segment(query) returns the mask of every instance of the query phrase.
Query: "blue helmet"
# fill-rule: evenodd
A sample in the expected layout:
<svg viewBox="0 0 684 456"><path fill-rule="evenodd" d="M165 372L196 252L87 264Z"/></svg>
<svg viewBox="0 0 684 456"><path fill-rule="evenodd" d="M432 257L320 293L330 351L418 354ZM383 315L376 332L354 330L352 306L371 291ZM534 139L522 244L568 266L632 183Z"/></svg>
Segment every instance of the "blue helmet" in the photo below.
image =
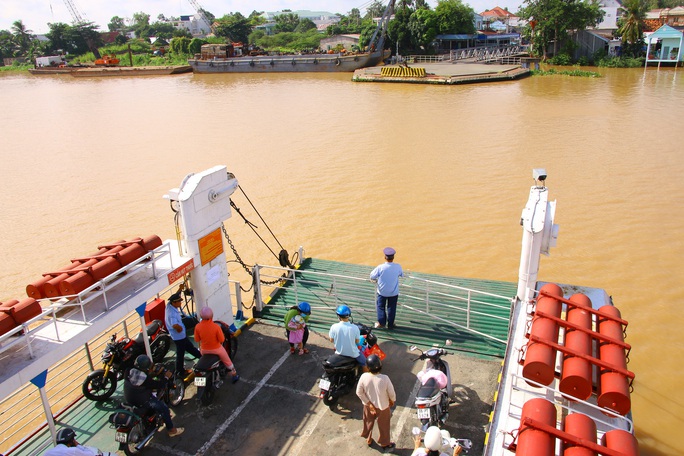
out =
<svg viewBox="0 0 684 456"><path fill-rule="evenodd" d="M311 307L309 303L304 301L303 301L299 303L297 307L300 312L307 315L311 314Z"/></svg>
<svg viewBox="0 0 684 456"><path fill-rule="evenodd" d="M351 310L348 306L344 305L341 305L336 308L336 314L340 317L350 317L351 315Z"/></svg>

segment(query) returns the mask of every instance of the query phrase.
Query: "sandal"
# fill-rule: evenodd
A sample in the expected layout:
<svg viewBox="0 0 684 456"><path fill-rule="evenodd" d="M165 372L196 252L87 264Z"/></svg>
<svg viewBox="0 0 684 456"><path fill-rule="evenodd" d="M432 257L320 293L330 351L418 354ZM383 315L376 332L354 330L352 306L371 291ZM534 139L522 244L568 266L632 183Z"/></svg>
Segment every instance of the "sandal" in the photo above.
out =
<svg viewBox="0 0 684 456"><path fill-rule="evenodd" d="M298 353L301 357L302 354L303 356L304 354L305 353L303 349L300 349Z"/></svg>
<svg viewBox="0 0 684 456"><path fill-rule="evenodd" d="M290 353L293 354L295 353L295 349L294 347L290 347Z"/></svg>
<svg viewBox="0 0 684 456"><path fill-rule="evenodd" d="M396 447L396 443L395 442L391 442L390 444L383 446L382 447L383 450L390 450L395 448Z"/></svg>
<svg viewBox="0 0 684 456"><path fill-rule="evenodd" d="M303 348L302 350L304 354L309 354L309 350L307 348Z"/></svg>

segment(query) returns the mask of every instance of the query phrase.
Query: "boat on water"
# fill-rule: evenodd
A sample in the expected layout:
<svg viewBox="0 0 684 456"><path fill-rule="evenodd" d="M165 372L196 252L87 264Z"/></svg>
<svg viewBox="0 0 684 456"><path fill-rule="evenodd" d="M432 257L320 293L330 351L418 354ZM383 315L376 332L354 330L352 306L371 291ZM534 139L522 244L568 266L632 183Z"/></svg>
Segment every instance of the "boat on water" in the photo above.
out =
<svg viewBox="0 0 684 456"><path fill-rule="evenodd" d="M193 72L200 73L291 73L314 72L353 72L361 68L376 66L381 63L390 56L390 51L384 49L385 38L389 21L394 9L395 0L390 0L387 5L365 52L352 52L320 53L289 55L270 55L248 54L241 43L221 44L208 44L202 45L200 54L196 54L194 58L187 60Z"/></svg>
<svg viewBox="0 0 684 456"><path fill-rule="evenodd" d="M144 76L171 75L187 73L192 71L191 65L175 65L173 66L151 66L129 67L118 66L102 67L94 67L82 69L78 71L70 72L73 77L99 77Z"/></svg>
<svg viewBox="0 0 684 456"><path fill-rule="evenodd" d="M5 301L0 307L0 354L4 366L0 376L0 399L15 395L20 388L39 389L46 423L34 432L23 430L22 440L5 455L40 454L50 444L59 426L76 426L88 444L113 452L113 431L105 423L116 404L96 405L76 397L65 411L53 414L46 390L51 382L64 384L56 360L72 366L75 352L89 351L90 341L131 316L143 326L180 282L192 283L192 299L197 309L209 304L216 318L232 325L253 347L240 346L250 354L236 361L244 379L220 399L219 407L204 411L189 403L175 410L176 420L201 421L201 430L172 441L157 436L149 454L220 454L240 449L247 454L330 454L363 449L367 442L344 435L336 439L342 420L317 398L318 363L304 365L291 357L282 336L282 315L296 302L307 299L313 306L312 331L323 343L338 303L349 304L360 321L368 311L373 319L375 288L368 278L371 267L306 258L301 247L294 262L286 251L277 266L253 265L254 305L244 306L239 284L230 280L223 240L228 238L223 223L233 215L237 178L222 165L188 175L165 195L172 208L179 238L163 241L154 235L98 246L98 252L72 260L69 265L43 275L27 287L27 298ZM629 395L635 374L626 368L630 346L623 340L627 325L605 290L539 280L539 258L557 244L556 203L550 200L546 171L538 169L521 217L522 241L518 284L411 273L400 283L401 307L396 331L376 332L386 357L384 371L394 380L399 400L392 429L399 448L412 448L409 423L416 420L412 404L419 382L407 367L407 344L430 346L448 338L454 342L449 350L465 357L486 357L498 367L472 385L461 372L455 379L458 402L452 405L447 425L462 438L487 429L470 454L505 456L514 454L559 455L572 448L581 454L638 455ZM482 408L482 401L491 401L487 413L459 413L473 403ZM492 391L480 397L473 390L485 383ZM79 386L82 378L68 372L62 375ZM358 400L350 396L344 407L358 408ZM476 374L478 362L466 368ZM253 313L244 321L244 311Z"/></svg>

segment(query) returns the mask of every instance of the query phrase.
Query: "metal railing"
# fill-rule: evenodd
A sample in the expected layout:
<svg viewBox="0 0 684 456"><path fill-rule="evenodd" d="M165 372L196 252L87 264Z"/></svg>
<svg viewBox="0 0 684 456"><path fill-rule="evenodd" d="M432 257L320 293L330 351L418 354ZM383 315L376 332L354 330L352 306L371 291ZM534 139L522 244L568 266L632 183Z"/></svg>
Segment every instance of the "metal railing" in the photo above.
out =
<svg viewBox="0 0 684 456"><path fill-rule="evenodd" d="M451 51L449 59L452 61L462 60L487 61L494 61L499 58L519 54L525 52L525 47L520 45L506 45L504 46L494 46L477 47L455 50Z"/></svg>
<svg viewBox="0 0 684 456"><path fill-rule="evenodd" d="M451 326L471 332L505 345L507 341L476 330L471 323L474 317L478 317L507 326L509 321L508 317L473 309L475 305L480 308L489 308L505 313L510 310L511 297L503 296L409 275L400 281L400 293L403 303L400 305L418 313L424 314ZM253 271L257 278L268 283L269 294L273 295L277 290L286 288L294 293L295 301L299 301L300 287L306 287L306 293L313 294L328 308L334 308L340 304L355 305L361 308L372 303L373 309L375 304L375 286L368 278L304 270L298 270L281 267L256 265ZM264 291L258 286L256 291L257 309L262 311ZM466 324L460 324L455 321L455 315L462 315ZM501 303L493 303L483 299L488 298ZM317 286L321 286L319 291L312 290ZM442 318L446 313L450 318Z"/></svg>

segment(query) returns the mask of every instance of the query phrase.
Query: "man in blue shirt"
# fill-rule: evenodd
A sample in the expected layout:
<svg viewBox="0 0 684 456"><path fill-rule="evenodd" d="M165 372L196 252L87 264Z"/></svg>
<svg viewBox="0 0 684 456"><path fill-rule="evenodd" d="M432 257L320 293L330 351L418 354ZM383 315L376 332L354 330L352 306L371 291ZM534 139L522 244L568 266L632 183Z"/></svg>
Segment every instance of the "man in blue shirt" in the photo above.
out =
<svg viewBox="0 0 684 456"><path fill-rule="evenodd" d="M176 348L176 372L181 373L185 373L184 359L185 351L189 352L192 356L198 359L201 355L200 351L195 347L186 334L186 328L182 319L183 315L180 309L182 302L180 291L171 295L166 306L165 317L166 328L174 341Z"/></svg>
<svg viewBox="0 0 684 456"><path fill-rule="evenodd" d="M339 305L336 310L339 320L339 322L332 325L329 331L329 340L334 343L336 354L356 359L359 364L364 367L364 372L367 371L366 366L366 357L359 351L358 346L360 339L360 330L358 326L350 322L351 310L347 305Z"/></svg>
<svg viewBox="0 0 684 456"><path fill-rule="evenodd" d="M371 272L370 277L371 281L377 282L377 296L376 307L378 320L375 324L375 328L384 328L386 323L389 329L394 329L394 324L399 291L399 277L403 277L403 271L401 266L394 262L395 249L388 247L383 250L386 262L378 266Z"/></svg>

